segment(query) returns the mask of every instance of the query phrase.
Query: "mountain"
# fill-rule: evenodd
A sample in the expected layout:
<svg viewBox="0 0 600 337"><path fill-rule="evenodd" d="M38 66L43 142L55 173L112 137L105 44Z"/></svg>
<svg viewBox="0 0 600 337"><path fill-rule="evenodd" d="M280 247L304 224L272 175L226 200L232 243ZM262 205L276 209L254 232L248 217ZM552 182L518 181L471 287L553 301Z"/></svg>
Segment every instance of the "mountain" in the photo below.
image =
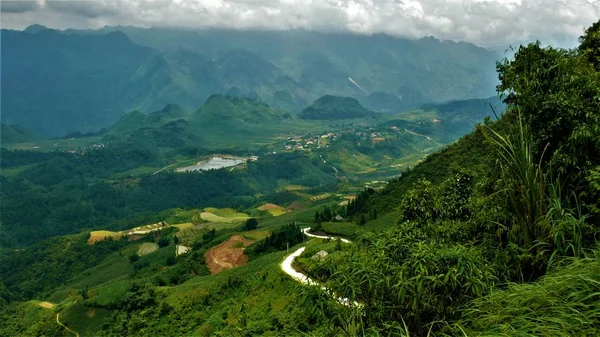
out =
<svg viewBox="0 0 600 337"><path fill-rule="evenodd" d="M197 126L209 126L215 128L226 123L234 122L249 125L257 125L274 120L281 120L291 118L288 113L271 108L267 104L248 98L244 98L215 94L210 97L202 107L190 115L190 122Z"/></svg>
<svg viewBox="0 0 600 337"><path fill-rule="evenodd" d="M402 107L406 106L399 97L393 94L384 92L373 92L367 98L361 99L361 103L367 108L374 111L394 113L392 112L398 112ZM410 106L411 104L407 104Z"/></svg>
<svg viewBox="0 0 600 337"><path fill-rule="evenodd" d="M5 145L15 143L20 143L35 140L36 138L30 131L18 125L11 125L3 123L0 123L1 130L0 131L0 145Z"/></svg>
<svg viewBox="0 0 600 337"><path fill-rule="evenodd" d="M128 113L119 119L107 132L106 141L114 141L118 140L158 147L177 147L191 144L207 146L242 144L247 143L250 136L256 136L269 137L283 130L290 130L297 124L287 112L275 109L262 102L249 98L216 94L209 97L204 105L192 113L188 113L180 106L173 104L169 104L162 109L146 115L136 110Z"/></svg>
<svg viewBox="0 0 600 337"><path fill-rule="evenodd" d="M381 126L396 127L417 135L427 136L435 140L445 144L453 142L464 135L472 131L475 126L483 121L487 117L494 117L494 110L497 116L501 116L506 108L505 104L501 102L499 98L495 96L485 99L476 99L462 100L440 103L435 103L426 104L417 109L400 113L393 115L393 119L384 122Z"/></svg>
<svg viewBox="0 0 600 337"><path fill-rule="evenodd" d="M496 54L470 44L442 41L432 38L411 40L382 35L363 36L348 34L331 34L303 31L248 31L213 29L193 31L160 28L108 27L98 30L73 30L59 31L35 24L24 31L2 30L2 101L3 121L21 125L44 137L59 136L76 131L85 132L94 131L113 124L127 111L138 110L144 113L155 111L170 102L176 102L190 112L213 94L220 93L260 100L274 107L295 112L323 95L353 97L378 111L399 111L416 108L425 103L489 96L495 89L494 65Z"/></svg>
<svg viewBox="0 0 600 337"><path fill-rule="evenodd" d="M302 119L346 119L363 118L373 116L373 112L363 107L356 99L349 97L340 97L336 96L326 95L319 98L308 107L298 114L298 117Z"/></svg>
<svg viewBox="0 0 600 337"><path fill-rule="evenodd" d="M201 62L190 57L184 62L164 55L150 48L136 45L122 31L99 35L71 35L38 27L25 32L2 30L2 48L3 52L2 73L2 119L12 124L20 124L42 136L59 136L75 131L94 131L113 123L127 111L137 109L146 112L156 110L168 103L176 101L188 108L200 106L215 89L203 86L205 79L194 78L193 68L187 68L188 63L198 66Z"/></svg>

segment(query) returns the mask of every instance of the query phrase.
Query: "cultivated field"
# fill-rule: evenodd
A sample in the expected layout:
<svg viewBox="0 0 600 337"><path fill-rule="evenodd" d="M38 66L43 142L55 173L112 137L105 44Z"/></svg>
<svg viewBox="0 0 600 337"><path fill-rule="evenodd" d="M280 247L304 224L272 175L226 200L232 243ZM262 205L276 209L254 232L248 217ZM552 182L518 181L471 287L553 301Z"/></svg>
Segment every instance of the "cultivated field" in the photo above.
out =
<svg viewBox="0 0 600 337"><path fill-rule="evenodd" d="M278 205L270 203L268 203L258 207L258 210L264 211L268 211L271 215L275 216L279 216L288 212L287 211L286 209Z"/></svg>
<svg viewBox="0 0 600 337"><path fill-rule="evenodd" d="M244 213L239 213L235 210L230 208L219 209L210 207L204 209L204 212L200 213L200 218L203 220L216 223L229 223L227 224L235 223L239 223L245 221L250 216Z"/></svg>
<svg viewBox="0 0 600 337"><path fill-rule="evenodd" d="M158 250L159 246L155 243L144 243L142 244L141 244L137 252L137 255L142 256L152 253L157 250Z"/></svg>
<svg viewBox="0 0 600 337"><path fill-rule="evenodd" d="M103 230L98 230L100 231L93 231L90 233L90 237L88 240L88 244L93 244L98 241L101 241L105 239L110 237L116 240L120 238L124 235L120 232L116 232Z"/></svg>

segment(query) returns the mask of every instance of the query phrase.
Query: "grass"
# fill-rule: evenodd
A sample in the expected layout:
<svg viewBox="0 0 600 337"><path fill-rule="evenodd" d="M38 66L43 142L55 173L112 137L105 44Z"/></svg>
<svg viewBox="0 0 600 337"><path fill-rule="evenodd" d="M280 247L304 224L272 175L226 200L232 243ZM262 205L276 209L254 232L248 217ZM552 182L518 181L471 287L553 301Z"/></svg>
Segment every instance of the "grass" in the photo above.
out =
<svg viewBox="0 0 600 337"><path fill-rule="evenodd" d="M536 283L528 284L512 284L507 289L494 291L489 295L474 301L467 306L464 320L452 328L454 332L465 331L467 335L490 336L600 336L600 273L600 262L597 257L587 259L576 259L561 270L548 274Z"/></svg>
<svg viewBox="0 0 600 337"><path fill-rule="evenodd" d="M239 223L244 221L249 218L249 216L245 214L241 213L237 213L237 215L222 216L209 212L206 211L201 213L201 219L204 220L211 222L218 223L226 223L230 224L235 223Z"/></svg>
<svg viewBox="0 0 600 337"><path fill-rule="evenodd" d="M94 336L102 327L104 320L112 314L112 311L103 308L87 307L78 303L79 304L74 304L67 307L61 312L60 318L61 322L73 330L80 334L80 336Z"/></svg>
<svg viewBox="0 0 600 337"><path fill-rule="evenodd" d="M284 208L280 206L275 204L268 203L256 208L261 211L266 211L268 212L275 217L279 216L288 212Z"/></svg>
<svg viewBox="0 0 600 337"><path fill-rule="evenodd" d="M309 187L301 185L297 185L291 184L286 186L285 185L285 190L288 191L301 191L309 189Z"/></svg>
<svg viewBox="0 0 600 337"><path fill-rule="evenodd" d="M310 197L310 200L313 201L317 201L326 199L332 196L330 193L323 193L318 195Z"/></svg>
<svg viewBox="0 0 600 337"><path fill-rule="evenodd" d="M255 231L241 232L240 234L246 238L257 241L265 238L270 235L270 231L261 230L257 230Z"/></svg>

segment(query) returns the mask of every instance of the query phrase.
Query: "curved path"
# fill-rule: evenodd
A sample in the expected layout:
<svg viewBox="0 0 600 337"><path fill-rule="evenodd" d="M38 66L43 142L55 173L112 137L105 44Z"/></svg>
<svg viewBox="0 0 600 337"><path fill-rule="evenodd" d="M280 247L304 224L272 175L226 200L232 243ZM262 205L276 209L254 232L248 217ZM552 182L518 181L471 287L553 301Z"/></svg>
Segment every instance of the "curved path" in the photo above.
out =
<svg viewBox="0 0 600 337"><path fill-rule="evenodd" d="M57 313L56 318L56 322L66 330L73 334L77 337L79 337L79 334L76 332L72 330L65 325L59 321L59 313Z"/></svg>
<svg viewBox="0 0 600 337"><path fill-rule="evenodd" d="M292 265L295 258L301 255L304 251L306 247L300 247L295 251L291 254L287 256L281 264L281 269L287 274L295 280L302 284L305 284L318 286L320 284L313 280L306 275L295 270ZM355 301L351 303L349 299L337 297L332 294L337 300L340 303L347 306L362 307L362 305ZM325 236L308 233L310 227L302 229L302 231L306 236L315 238L326 239L338 239L335 237ZM349 239L340 238L342 242L347 243L351 243ZM330 290L323 286L321 286L321 289L331 294Z"/></svg>

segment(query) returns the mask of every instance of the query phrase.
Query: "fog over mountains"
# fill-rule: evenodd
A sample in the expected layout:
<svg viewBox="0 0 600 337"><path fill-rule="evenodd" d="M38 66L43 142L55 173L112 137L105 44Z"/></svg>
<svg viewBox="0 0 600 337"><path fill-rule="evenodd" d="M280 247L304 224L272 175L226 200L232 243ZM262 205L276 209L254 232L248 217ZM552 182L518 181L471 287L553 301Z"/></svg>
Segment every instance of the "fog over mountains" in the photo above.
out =
<svg viewBox="0 0 600 337"><path fill-rule="evenodd" d="M245 31L221 29L191 30L159 28L108 27L98 30L54 30L36 24L22 31L2 30L2 118L4 123L20 125L41 136L61 136L73 131L89 132L111 125L125 113L136 109L148 114L172 102L189 111L197 110L213 94L218 93L251 98L292 113L301 111L324 94L356 98L368 109L385 112L395 112L418 107L425 103L488 97L494 94L496 79L495 62L501 56L471 44L437 40L432 37L414 40L393 37L381 34L369 36L346 33L322 33L299 30L281 31Z"/></svg>

